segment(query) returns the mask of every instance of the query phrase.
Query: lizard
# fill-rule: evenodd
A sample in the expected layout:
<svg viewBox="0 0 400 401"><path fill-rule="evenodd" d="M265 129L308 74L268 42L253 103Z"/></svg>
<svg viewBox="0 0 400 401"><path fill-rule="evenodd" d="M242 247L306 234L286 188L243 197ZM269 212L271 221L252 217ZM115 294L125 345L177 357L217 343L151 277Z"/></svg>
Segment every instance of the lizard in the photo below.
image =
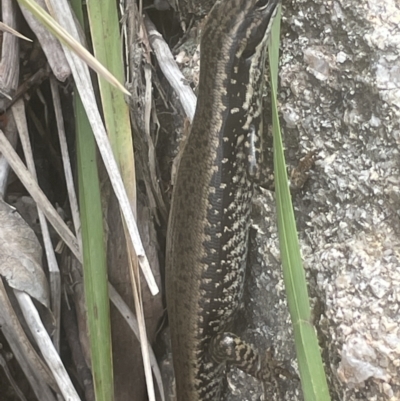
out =
<svg viewBox="0 0 400 401"><path fill-rule="evenodd" d="M216 401L220 399L222 382L228 362L259 378L267 381L272 374L269 364L263 364L254 349L230 331L243 294L252 198L261 160L262 112L262 92L267 43L270 28L279 0L217 0L210 12L202 34L198 99L191 129L183 150L173 191L167 234L166 257L166 297L170 328L177 393L177 401Z"/></svg>

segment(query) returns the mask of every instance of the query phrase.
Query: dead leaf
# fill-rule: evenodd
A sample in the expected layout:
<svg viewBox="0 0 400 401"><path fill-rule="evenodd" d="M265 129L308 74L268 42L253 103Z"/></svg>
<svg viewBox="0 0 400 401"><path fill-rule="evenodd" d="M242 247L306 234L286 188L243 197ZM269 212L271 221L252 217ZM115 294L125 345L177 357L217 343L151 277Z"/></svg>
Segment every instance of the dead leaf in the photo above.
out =
<svg viewBox="0 0 400 401"><path fill-rule="evenodd" d="M0 199L0 275L4 277L10 287L25 292L40 302L47 307L50 307L50 302L48 282L41 265L42 251L40 244L34 232L22 218L16 210Z"/></svg>

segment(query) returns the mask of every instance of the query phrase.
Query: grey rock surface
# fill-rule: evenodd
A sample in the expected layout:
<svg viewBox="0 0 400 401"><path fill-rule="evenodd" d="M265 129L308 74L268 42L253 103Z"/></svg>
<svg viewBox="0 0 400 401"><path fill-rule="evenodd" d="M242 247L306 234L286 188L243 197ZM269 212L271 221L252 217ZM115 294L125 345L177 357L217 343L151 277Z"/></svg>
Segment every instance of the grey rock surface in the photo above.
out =
<svg viewBox="0 0 400 401"><path fill-rule="evenodd" d="M397 0L375 1L301 1L284 1L280 85L280 100L287 159L293 165L311 150L318 150L318 161L304 189L293 197L301 245L314 311L314 316L333 399L348 400L400 400L400 229L399 212L400 66L400 4ZM256 263L252 268L253 285L248 290L253 299L257 287L263 286L268 298L254 299L254 303L264 305L265 315L258 317L270 330L265 336L284 359L291 359L294 354L284 355L293 348L287 316L280 308L285 299L279 264L276 271L272 259L279 260L274 212L269 210L272 194L267 194L264 200L256 200L265 209L260 215L270 219L271 226L256 221L256 242L259 254L255 260L266 266L260 274ZM292 400L299 399L293 392L284 396ZM256 320L250 325L257 328L260 324ZM269 275L270 283L262 281Z"/></svg>
<svg viewBox="0 0 400 401"><path fill-rule="evenodd" d="M355 401L360 400L400 400L400 191L399 151L400 131L400 4L398 0L285 0L283 6L279 101L288 164L294 167L300 159L311 151L317 151L317 162L304 188L293 196L297 225L316 327L333 400ZM294 343L281 270L273 191L261 190L254 200L249 269L243 310L238 318L238 333L262 351L272 346L275 357L289 368L296 370ZM231 369L226 380L227 395L225 399L230 401L267 399L302 400L300 383L282 378L279 382L280 395L270 386L263 397L263 388L257 381L235 369Z"/></svg>

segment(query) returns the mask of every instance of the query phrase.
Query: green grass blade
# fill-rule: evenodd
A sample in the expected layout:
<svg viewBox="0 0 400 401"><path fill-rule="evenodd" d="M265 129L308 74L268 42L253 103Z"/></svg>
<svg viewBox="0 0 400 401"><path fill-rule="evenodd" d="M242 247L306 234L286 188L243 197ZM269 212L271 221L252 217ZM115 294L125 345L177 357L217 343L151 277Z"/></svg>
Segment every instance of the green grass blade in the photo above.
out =
<svg viewBox="0 0 400 401"><path fill-rule="evenodd" d="M110 317L107 277L107 265L105 247L103 220L100 197L100 187L98 178L96 148L94 137L91 128L80 100L76 99L77 150L78 160L79 193L82 233L84 284L91 351L92 372L94 381L96 401L110 401L114 399Z"/></svg>
<svg viewBox="0 0 400 401"><path fill-rule="evenodd" d="M105 123L112 148L121 172L122 178L132 206L136 200L136 189L134 167L133 146L129 110L128 106L121 91L111 85L103 78L99 76L99 84ZM120 32L120 25L117 12L117 3L112 0L94 0L87 3L88 9L88 14L93 47L96 58L117 78L119 82L124 82L122 50L122 42Z"/></svg>
<svg viewBox="0 0 400 401"><path fill-rule="evenodd" d="M95 391L96 401L114 401L114 388L109 298L108 291L107 262L101 201L100 188L97 166L96 144L90 124L79 96L75 90L75 109L78 164L79 194L82 234L84 283L90 341L92 370ZM80 0L74 0L73 5L79 20L83 25L83 20Z"/></svg>
<svg viewBox="0 0 400 401"><path fill-rule="evenodd" d="M99 84L104 117L108 135L122 178L133 212L136 212L136 185L134 165L132 134L129 109L122 93L100 77ZM124 80L123 70L122 43L120 32L120 26L116 2L112 0L94 0L87 3L89 20L93 46L96 57L120 82ZM137 268L137 262L134 258L134 252L128 251L132 261L130 265L131 282L140 334L140 339L148 396L150 401L155 400L155 393L150 363L143 310L138 284L134 279Z"/></svg>
<svg viewBox="0 0 400 401"><path fill-rule="evenodd" d="M311 322L311 314L307 287L298 240L287 175L277 107L277 91L280 25L280 9L272 29L271 40L269 47L269 59L271 75L272 118L273 122L275 183L279 236L284 279L289 308L295 336L295 342L302 387L305 401L328 401L330 398L315 330Z"/></svg>

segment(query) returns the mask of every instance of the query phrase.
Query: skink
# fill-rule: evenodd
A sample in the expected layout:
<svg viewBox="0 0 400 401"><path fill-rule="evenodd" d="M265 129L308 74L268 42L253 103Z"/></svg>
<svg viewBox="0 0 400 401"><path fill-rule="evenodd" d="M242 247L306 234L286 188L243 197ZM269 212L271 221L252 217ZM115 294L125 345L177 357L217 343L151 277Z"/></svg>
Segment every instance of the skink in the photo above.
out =
<svg viewBox="0 0 400 401"><path fill-rule="evenodd" d="M263 380L269 373L252 349L230 333L234 317L241 301L243 291L254 180L259 168L262 127L262 90L267 42L271 21L280 0L218 0L210 12L202 33L199 91L195 116L179 165L173 194L167 234L166 269L166 292L178 401L216 401L220 399L221 385L227 363L232 363Z"/></svg>

